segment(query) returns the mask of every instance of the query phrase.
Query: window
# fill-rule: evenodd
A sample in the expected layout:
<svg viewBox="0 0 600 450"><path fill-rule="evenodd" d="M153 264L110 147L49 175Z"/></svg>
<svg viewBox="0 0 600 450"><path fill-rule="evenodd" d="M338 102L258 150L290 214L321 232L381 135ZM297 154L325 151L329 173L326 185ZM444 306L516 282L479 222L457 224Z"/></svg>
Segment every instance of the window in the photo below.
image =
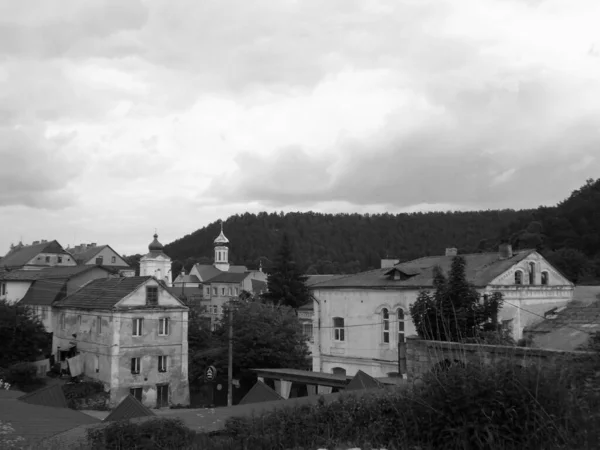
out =
<svg viewBox="0 0 600 450"><path fill-rule="evenodd" d="M529 265L529 283L530 285L534 285L535 283L535 263L531 262L527 265Z"/></svg>
<svg viewBox="0 0 600 450"><path fill-rule="evenodd" d="M216 287L213 287L213 295L216 296L218 295L218 291Z"/></svg>
<svg viewBox="0 0 600 450"><path fill-rule="evenodd" d="M389 324L390 326L389 319L389 312L387 308L382 309L382 314L383 336L383 343L389 343L390 341L390 331Z"/></svg>
<svg viewBox="0 0 600 450"><path fill-rule="evenodd" d="M519 270L515 272L515 284L517 285L521 285L523 281L523 272L520 270Z"/></svg>
<svg viewBox="0 0 600 450"><path fill-rule="evenodd" d="M97 316L96 319L96 330L99 335L102 333L102 327L101 316Z"/></svg>
<svg viewBox="0 0 600 450"><path fill-rule="evenodd" d="M333 317L334 335L334 340L337 341L343 341L345 340L344 325L344 319L340 317L335 317L334 319Z"/></svg>
<svg viewBox="0 0 600 450"><path fill-rule="evenodd" d="M130 394L140 402L142 402L142 396L143 388L131 388L130 390Z"/></svg>
<svg viewBox="0 0 600 450"><path fill-rule="evenodd" d="M80 329L81 327L82 319L81 315L78 315L77 318L78 328Z"/></svg>
<svg viewBox="0 0 600 450"><path fill-rule="evenodd" d="M233 291L232 287L228 287L228 296L232 296L233 295Z"/></svg>
<svg viewBox="0 0 600 450"><path fill-rule="evenodd" d="M0 295L6 295L6 283L1 283L0 286Z"/></svg>
<svg viewBox="0 0 600 450"><path fill-rule="evenodd" d="M141 369L141 362L139 357L135 358L131 358L131 373L134 374L139 374Z"/></svg>
<svg viewBox="0 0 600 450"><path fill-rule="evenodd" d="M113 256L111 258L111 263L116 263L116 258L117 257Z"/></svg>
<svg viewBox="0 0 600 450"><path fill-rule="evenodd" d="M167 370L167 356L159 356L158 359L158 371L161 372L166 372Z"/></svg>
<svg viewBox="0 0 600 450"><path fill-rule="evenodd" d="M404 312L401 308L397 310L398 332L398 343L406 342L405 341L405 317Z"/></svg>
<svg viewBox="0 0 600 450"><path fill-rule="evenodd" d="M99 373L99 355L96 355L95 358L95 372L98 373Z"/></svg>
<svg viewBox="0 0 600 450"><path fill-rule="evenodd" d="M161 336L165 336L169 334L169 318L160 318L159 321L159 335Z"/></svg>
<svg viewBox="0 0 600 450"><path fill-rule="evenodd" d="M136 318L132 320L132 325L133 327L132 332L132 336L141 336L142 334L142 327L143 319L141 318Z"/></svg>
<svg viewBox="0 0 600 450"><path fill-rule="evenodd" d="M63 313L61 313L60 318L60 326L61 330L65 330L65 314Z"/></svg>
<svg viewBox="0 0 600 450"><path fill-rule="evenodd" d="M235 287L235 295L238 296L239 294L239 288L237 287Z"/></svg>
<svg viewBox="0 0 600 450"><path fill-rule="evenodd" d="M212 330L214 333L217 329L217 324L218 323L214 322L212 324Z"/></svg>
<svg viewBox="0 0 600 450"><path fill-rule="evenodd" d="M210 296L210 289L208 286L206 289L206 295L209 296Z"/></svg>
<svg viewBox="0 0 600 450"><path fill-rule="evenodd" d="M224 286L223 288L222 286L221 290L222 296L225 296L226 291Z"/></svg>
<svg viewBox="0 0 600 450"><path fill-rule="evenodd" d="M41 312L42 320L46 320L48 317L48 309L45 307L41 307Z"/></svg>
<svg viewBox="0 0 600 450"><path fill-rule="evenodd" d="M96 265L102 265L103 263L103 257L101 256L96 258Z"/></svg>
<svg viewBox="0 0 600 450"><path fill-rule="evenodd" d="M332 374L341 375L346 375L346 371L344 368L338 367L336 367L332 369Z"/></svg>
<svg viewBox="0 0 600 450"><path fill-rule="evenodd" d="M46 256L45 258L45 262L48 263L50 262L50 256Z"/></svg>
<svg viewBox="0 0 600 450"><path fill-rule="evenodd" d="M58 256L57 258L57 262L60 263L62 263L62 256Z"/></svg>
<svg viewBox="0 0 600 450"><path fill-rule="evenodd" d="M303 323L302 326L304 336L308 338L310 342L313 342L313 327L312 323Z"/></svg>
<svg viewBox="0 0 600 450"><path fill-rule="evenodd" d="M149 306L157 306L158 304L158 287L156 286L147 286L146 289L146 305Z"/></svg>
<svg viewBox="0 0 600 450"><path fill-rule="evenodd" d="M547 271L543 271L542 273L541 271L541 284L544 285L548 285L549 283L549 274Z"/></svg>

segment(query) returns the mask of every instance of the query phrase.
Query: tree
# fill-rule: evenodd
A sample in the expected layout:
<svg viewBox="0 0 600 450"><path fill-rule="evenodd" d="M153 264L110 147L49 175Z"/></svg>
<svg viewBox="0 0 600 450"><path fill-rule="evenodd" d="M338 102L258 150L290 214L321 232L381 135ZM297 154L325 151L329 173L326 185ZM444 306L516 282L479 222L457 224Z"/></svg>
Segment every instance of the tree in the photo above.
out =
<svg viewBox="0 0 600 450"><path fill-rule="evenodd" d="M310 293L305 283L307 278L298 268L294 262L291 243L288 235L284 233L278 256L275 264L268 277L267 284L267 293L264 294L264 298L276 305L282 305L289 306L296 309L310 301Z"/></svg>
<svg viewBox="0 0 600 450"><path fill-rule="evenodd" d="M562 248L554 252L549 252L545 255L549 262L557 268L574 283L577 283L589 268L590 264L584 253L578 250L571 248Z"/></svg>
<svg viewBox="0 0 600 450"><path fill-rule="evenodd" d="M34 315L29 307L23 306L16 304L10 303L5 300L0 300L0 368L6 368L18 362L28 362L35 361L38 357L46 354L50 348L49 336L40 320Z"/></svg>
<svg viewBox="0 0 600 450"><path fill-rule="evenodd" d="M234 377L243 380L245 384L254 379L256 375L249 369L258 368L286 368L307 369L309 365L309 354L306 337L302 331L301 325L293 309L289 307L250 301L246 302L241 301L233 307L233 371ZM226 371L228 363L229 321L229 309L225 306L223 317L216 330L213 334L213 347L224 349L214 356L214 365L222 371Z"/></svg>
<svg viewBox="0 0 600 450"><path fill-rule="evenodd" d="M410 306L410 313L417 330L419 336L425 339L457 342L481 339L491 332L498 331L497 320L498 312L502 304L502 293L494 293L490 296L485 296L481 302L481 295L466 279L466 263L464 257L458 256L453 259L449 275L447 279L439 267L434 268L434 292L421 291L415 303Z"/></svg>

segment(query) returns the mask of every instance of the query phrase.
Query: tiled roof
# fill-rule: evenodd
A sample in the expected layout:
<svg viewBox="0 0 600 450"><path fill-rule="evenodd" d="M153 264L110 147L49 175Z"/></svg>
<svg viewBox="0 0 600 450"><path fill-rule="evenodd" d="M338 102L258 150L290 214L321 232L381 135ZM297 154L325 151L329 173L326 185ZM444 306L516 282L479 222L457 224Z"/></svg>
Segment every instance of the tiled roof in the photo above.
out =
<svg viewBox="0 0 600 450"><path fill-rule="evenodd" d="M26 403L34 405L61 408L68 408L67 401L62 388L60 384L52 384L50 385L19 397L19 400Z"/></svg>
<svg viewBox="0 0 600 450"><path fill-rule="evenodd" d="M195 267L199 274L200 274L201 280L205 282L212 278L213 277L223 272L212 265L200 264L196 264Z"/></svg>
<svg viewBox="0 0 600 450"><path fill-rule="evenodd" d="M239 405L257 403L269 401L280 400L284 398L270 387L264 383L259 380L254 385L247 393L242 399L239 403Z"/></svg>
<svg viewBox="0 0 600 450"><path fill-rule="evenodd" d="M369 389L382 388L383 386L379 381L367 374L361 370L359 370L354 377L350 382L345 389L347 391L362 390Z"/></svg>
<svg viewBox="0 0 600 450"><path fill-rule="evenodd" d="M207 283L240 283L250 275L246 273L241 273L233 272L235 273L227 272L223 272L210 279Z"/></svg>
<svg viewBox="0 0 600 450"><path fill-rule="evenodd" d="M56 240L32 245L24 246L9 252L2 260L2 265L8 267L19 267L26 264L40 253L50 253L61 254L66 253L65 251Z"/></svg>
<svg viewBox="0 0 600 450"><path fill-rule="evenodd" d="M322 275L307 275L306 286L310 286L316 283L318 283L331 280L337 278L345 276L341 274L324 274Z"/></svg>
<svg viewBox="0 0 600 450"><path fill-rule="evenodd" d="M10 426L8 433L3 435L3 439L14 439L20 437L24 439L18 444L23 444L23 448L31 448L27 446L34 446L47 438L85 424L99 423L99 420L87 415L71 409L62 407L61 408L35 405L13 398L9 398L0 395L0 422L5 426Z"/></svg>
<svg viewBox="0 0 600 450"><path fill-rule="evenodd" d="M142 404L129 393L118 405L104 420L105 422L125 420L140 417L156 416L152 411Z"/></svg>
<svg viewBox="0 0 600 450"><path fill-rule="evenodd" d="M26 305L49 306L57 300L60 300L66 292L66 285L67 279L53 279L51 280L40 280L34 281L23 298L18 303L22 305Z"/></svg>
<svg viewBox="0 0 600 450"><path fill-rule="evenodd" d="M78 263L84 264L90 260L101 251L108 247L107 245L101 245L99 246L87 247L86 250L81 251L80 247L70 248L67 249L73 256Z"/></svg>
<svg viewBox="0 0 600 450"><path fill-rule="evenodd" d="M448 274L453 260L453 256L430 256L398 264L391 268L378 269L351 275L347 275L316 283L309 287L312 289L345 288L395 288L399 289L429 287L433 287L433 268L439 265L444 273ZM494 279L531 254L534 250L516 251L511 258L501 259L498 253L483 253L462 255L466 262L466 275L469 282L478 287L485 287ZM395 280L385 274L395 269L407 275L417 274L400 280Z"/></svg>
<svg viewBox="0 0 600 450"><path fill-rule="evenodd" d="M233 273L243 273L248 272L248 270L246 266L240 265L230 265L228 272Z"/></svg>
<svg viewBox="0 0 600 450"><path fill-rule="evenodd" d="M77 266L67 266L42 268L38 270L13 270L0 272L0 280L9 281L32 281L40 279L70 279L83 273L99 268L104 270L108 273L116 273L116 268L112 268L104 266L79 265Z"/></svg>
<svg viewBox="0 0 600 450"><path fill-rule="evenodd" d="M56 307L91 309L111 309L122 299L139 288L139 287L152 278L149 276L141 276L137 277L107 278L93 280L71 295L53 305Z"/></svg>
<svg viewBox="0 0 600 450"><path fill-rule="evenodd" d="M264 281L253 279L252 278L251 283L253 293L257 293L266 291L267 285L268 284Z"/></svg>
<svg viewBox="0 0 600 450"><path fill-rule="evenodd" d="M590 305L582 306L570 304L566 308L551 315L537 323L526 327L523 333L532 337L534 346L536 347L567 351L573 351L580 350L588 341L591 333L600 332L600 304L596 302Z"/></svg>

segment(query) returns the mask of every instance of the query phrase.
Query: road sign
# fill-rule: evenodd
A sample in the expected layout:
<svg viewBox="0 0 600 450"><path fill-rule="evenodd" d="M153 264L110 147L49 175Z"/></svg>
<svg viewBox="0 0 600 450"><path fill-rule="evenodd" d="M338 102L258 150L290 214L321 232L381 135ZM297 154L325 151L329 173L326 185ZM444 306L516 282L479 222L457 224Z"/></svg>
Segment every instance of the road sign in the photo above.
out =
<svg viewBox="0 0 600 450"><path fill-rule="evenodd" d="M215 367L214 366L210 366L206 369L205 374L205 379L208 381L213 381L216 377L217 371Z"/></svg>

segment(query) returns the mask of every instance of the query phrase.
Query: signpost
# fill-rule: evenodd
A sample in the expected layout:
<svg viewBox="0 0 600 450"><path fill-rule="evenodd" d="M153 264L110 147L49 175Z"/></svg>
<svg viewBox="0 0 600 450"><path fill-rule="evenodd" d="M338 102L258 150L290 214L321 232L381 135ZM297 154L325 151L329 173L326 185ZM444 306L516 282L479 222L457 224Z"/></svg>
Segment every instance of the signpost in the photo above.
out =
<svg viewBox="0 0 600 450"><path fill-rule="evenodd" d="M209 382L213 382L216 377L217 373L217 369L213 366L212 365L208 367L207 366L205 373L205 380Z"/></svg>

